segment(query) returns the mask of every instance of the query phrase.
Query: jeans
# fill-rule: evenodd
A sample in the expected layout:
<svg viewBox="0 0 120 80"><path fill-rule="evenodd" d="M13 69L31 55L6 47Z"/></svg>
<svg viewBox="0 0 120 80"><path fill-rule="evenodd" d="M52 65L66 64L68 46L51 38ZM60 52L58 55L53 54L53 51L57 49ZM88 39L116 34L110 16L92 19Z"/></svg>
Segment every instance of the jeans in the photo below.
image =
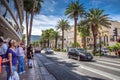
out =
<svg viewBox="0 0 120 80"><path fill-rule="evenodd" d="M6 66L7 78L7 80L9 79L10 75L10 67L8 66ZM15 70L16 72L16 66L12 66L13 73Z"/></svg>
<svg viewBox="0 0 120 80"><path fill-rule="evenodd" d="M24 60L23 56L18 56L18 73L22 73L24 70Z"/></svg>

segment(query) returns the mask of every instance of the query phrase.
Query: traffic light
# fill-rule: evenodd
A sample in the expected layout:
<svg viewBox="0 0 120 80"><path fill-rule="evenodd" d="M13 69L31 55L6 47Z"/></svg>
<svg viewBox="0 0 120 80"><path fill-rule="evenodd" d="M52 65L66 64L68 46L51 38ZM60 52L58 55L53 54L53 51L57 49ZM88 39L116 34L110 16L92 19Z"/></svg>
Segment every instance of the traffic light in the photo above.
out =
<svg viewBox="0 0 120 80"><path fill-rule="evenodd" d="M118 36L118 32L116 27L113 31L114 35L114 36Z"/></svg>

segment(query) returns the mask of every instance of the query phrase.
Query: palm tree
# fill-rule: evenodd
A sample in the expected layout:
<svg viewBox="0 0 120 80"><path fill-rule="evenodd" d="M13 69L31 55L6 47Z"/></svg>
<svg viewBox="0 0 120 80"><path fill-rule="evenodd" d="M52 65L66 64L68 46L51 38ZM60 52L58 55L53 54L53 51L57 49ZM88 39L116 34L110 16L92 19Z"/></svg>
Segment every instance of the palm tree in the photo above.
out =
<svg viewBox="0 0 120 80"><path fill-rule="evenodd" d="M77 40L76 42L77 38L77 27L76 29L77 25L78 17L81 16L79 17L83 17L83 15L85 12L84 8L82 4L79 4L79 0L75 1L77 2L71 2L66 9L65 14L66 16L67 14L69 18L73 19L74 17L74 45L75 43L74 47L76 47L76 44Z"/></svg>
<svg viewBox="0 0 120 80"><path fill-rule="evenodd" d="M58 31L56 31L54 32L55 44L55 48L57 49L58 38L60 37L60 36Z"/></svg>
<svg viewBox="0 0 120 80"><path fill-rule="evenodd" d="M29 15L31 11L31 9L33 5L33 0L25 0L23 1L24 5L24 9L26 13L26 34L27 42L27 47L28 45L28 41L29 43L28 36L29 38L28 33L29 26L28 28L29 20Z"/></svg>
<svg viewBox="0 0 120 80"><path fill-rule="evenodd" d="M31 12L31 16L30 23L29 33L28 42L29 40L28 45L30 43L31 35L32 28L33 20L35 14L39 14L41 9L41 6L43 2L43 0L33 0L33 4Z"/></svg>
<svg viewBox="0 0 120 80"><path fill-rule="evenodd" d="M83 25L82 22L82 20L78 25L78 31L83 40L84 45L83 46L85 50L86 48L86 37L90 36L90 30L88 25Z"/></svg>
<svg viewBox="0 0 120 80"><path fill-rule="evenodd" d="M86 24L90 26L93 36L94 40L94 52L96 52L96 38L98 34L99 31L97 30L100 28L102 28L102 26L109 28L110 28L110 22L108 16L108 14L104 14L104 10L98 9L96 9L92 8L92 10L91 8L87 14L87 17L86 18L83 22L83 24Z"/></svg>
<svg viewBox="0 0 120 80"><path fill-rule="evenodd" d="M56 25L57 31L59 28L62 32L62 49L64 49L64 31L66 31L71 28L70 27L68 20L61 19L60 21L59 19L57 26Z"/></svg>

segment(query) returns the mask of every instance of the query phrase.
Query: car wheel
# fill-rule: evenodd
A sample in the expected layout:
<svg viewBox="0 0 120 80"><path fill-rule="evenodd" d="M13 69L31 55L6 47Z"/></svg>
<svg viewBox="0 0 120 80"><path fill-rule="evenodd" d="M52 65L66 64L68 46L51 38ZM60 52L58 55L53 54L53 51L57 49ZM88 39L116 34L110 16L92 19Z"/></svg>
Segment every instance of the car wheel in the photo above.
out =
<svg viewBox="0 0 120 80"><path fill-rule="evenodd" d="M77 58L78 62L79 61L81 60L79 55Z"/></svg>
<svg viewBox="0 0 120 80"><path fill-rule="evenodd" d="M69 60L71 57L71 55L68 55Z"/></svg>

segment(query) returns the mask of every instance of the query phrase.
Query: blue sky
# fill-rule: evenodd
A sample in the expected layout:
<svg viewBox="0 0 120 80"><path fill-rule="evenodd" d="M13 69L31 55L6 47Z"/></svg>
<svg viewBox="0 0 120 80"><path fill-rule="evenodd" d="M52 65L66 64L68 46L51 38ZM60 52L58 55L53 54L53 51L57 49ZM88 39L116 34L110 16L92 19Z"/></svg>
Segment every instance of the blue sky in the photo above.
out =
<svg viewBox="0 0 120 80"><path fill-rule="evenodd" d="M68 20L71 26L72 25L74 24L74 21L70 19L69 19L64 15L66 7L67 7L70 2L71 4L71 1L77 1L75 0L44 0L40 14L39 14L34 17L33 24L33 29L32 34L35 35L41 35L41 31L49 28L54 28L54 30L58 20L62 18L67 19L68 19ZM82 3L87 11L91 8L98 8L103 9L105 10L105 14L109 14L109 17L113 20L119 21L120 23L120 0L79 0L80 2L81 3Z"/></svg>

